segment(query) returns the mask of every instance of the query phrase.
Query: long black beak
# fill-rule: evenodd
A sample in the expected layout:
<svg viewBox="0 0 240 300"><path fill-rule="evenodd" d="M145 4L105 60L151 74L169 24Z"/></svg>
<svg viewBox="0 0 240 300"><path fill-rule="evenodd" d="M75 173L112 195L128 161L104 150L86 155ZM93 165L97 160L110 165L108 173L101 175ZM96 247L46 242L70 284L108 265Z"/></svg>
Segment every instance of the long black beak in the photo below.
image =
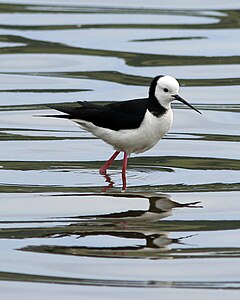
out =
<svg viewBox="0 0 240 300"><path fill-rule="evenodd" d="M179 101L188 106L197 112L201 114L202 114L200 111L195 108L185 100L177 94L176 95L172 95L172 96L174 99Z"/></svg>

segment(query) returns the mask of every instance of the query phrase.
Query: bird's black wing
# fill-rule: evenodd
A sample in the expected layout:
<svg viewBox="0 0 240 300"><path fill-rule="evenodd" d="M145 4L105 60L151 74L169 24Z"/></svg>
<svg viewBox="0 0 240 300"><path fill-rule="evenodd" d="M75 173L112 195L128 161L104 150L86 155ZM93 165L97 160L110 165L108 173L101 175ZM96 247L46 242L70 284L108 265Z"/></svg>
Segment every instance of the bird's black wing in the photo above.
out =
<svg viewBox="0 0 240 300"><path fill-rule="evenodd" d="M90 122L97 126L110 129L117 131L123 129L133 129L138 128L143 120L147 107L147 98L112 103L107 105L98 105L87 102L78 102L78 106L70 107L69 105L68 107L61 105L49 105L49 107L68 114L66 115L54 116L59 117L78 120L82 120Z"/></svg>

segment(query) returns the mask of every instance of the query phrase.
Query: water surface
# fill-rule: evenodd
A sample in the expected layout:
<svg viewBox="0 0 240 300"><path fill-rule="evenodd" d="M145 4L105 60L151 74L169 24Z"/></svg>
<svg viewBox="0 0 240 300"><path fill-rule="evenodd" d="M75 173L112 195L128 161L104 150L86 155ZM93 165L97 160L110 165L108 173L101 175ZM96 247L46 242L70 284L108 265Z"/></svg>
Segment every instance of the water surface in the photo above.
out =
<svg viewBox="0 0 240 300"><path fill-rule="evenodd" d="M199 2L181 1L181 7L177 1L166 4L150 1L146 2L78 1L21 1L0 1L0 192L0 289L3 299L53 299L79 299L79 295L84 299L157 299L161 297L169 299L237 299L240 287L239 196L239 75L240 69L239 44L239 7L235 1L211 1L203 5ZM131 155L127 174L128 186L127 193L121 193L121 157L113 164L107 178L98 174L98 169L112 153L112 149L69 121L37 117L54 112L45 106L50 103L71 103L78 100L89 100L102 103L146 96L151 78L158 74L169 74L177 78L181 85L181 95L203 112L201 116L181 104L174 104L174 124L169 134L152 149L140 155Z"/></svg>

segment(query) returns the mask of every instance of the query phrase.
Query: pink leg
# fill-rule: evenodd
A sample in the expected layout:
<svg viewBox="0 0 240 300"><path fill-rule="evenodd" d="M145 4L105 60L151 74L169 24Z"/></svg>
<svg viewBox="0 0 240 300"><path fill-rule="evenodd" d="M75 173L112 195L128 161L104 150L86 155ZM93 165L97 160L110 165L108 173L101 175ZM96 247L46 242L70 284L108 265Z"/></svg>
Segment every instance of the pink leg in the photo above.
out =
<svg viewBox="0 0 240 300"><path fill-rule="evenodd" d="M126 191L126 176L127 162L128 156L127 158L127 154L128 153L124 152L124 159L122 167L122 181L123 185L122 187L122 191Z"/></svg>
<svg viewBox="0 0 240 300"><path fill-rule="evenodd" d="M120 151L116 151L104 165L100 168L99 172L101 175L105 175L106 173L106 171L113 162L115 158L119 155Z"/></svg>

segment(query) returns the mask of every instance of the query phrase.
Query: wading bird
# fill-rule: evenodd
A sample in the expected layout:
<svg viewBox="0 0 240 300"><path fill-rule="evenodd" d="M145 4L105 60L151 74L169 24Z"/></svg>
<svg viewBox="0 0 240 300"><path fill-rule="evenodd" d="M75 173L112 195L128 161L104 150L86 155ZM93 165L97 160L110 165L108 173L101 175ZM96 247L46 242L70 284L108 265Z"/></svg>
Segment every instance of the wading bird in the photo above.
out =
<svg viewBox="0 0 240 300"><path fill-rule="evenodd" d="M126 178L127 160L131 153L141 153L153 147L169 130L173 121L173 116L171 107L171 103L175 100L179 101L183 103L199 113L199 111L178 95L179 87L178 81L173 77L166 75L155 76L150 85L148 97L139 99L128 100L104 105L99 105L91 103L85 101L81 102L77 102L77 106L73 107L58 105L49 105L49 107L64 113L64 115L52 115L50 116L69 119L77 123L83 128L110 145L115 149L114 153L99 170L100 174L106 175L106 171L120 152L124 153L122 169L122 190L126 191Z"/></svg>

